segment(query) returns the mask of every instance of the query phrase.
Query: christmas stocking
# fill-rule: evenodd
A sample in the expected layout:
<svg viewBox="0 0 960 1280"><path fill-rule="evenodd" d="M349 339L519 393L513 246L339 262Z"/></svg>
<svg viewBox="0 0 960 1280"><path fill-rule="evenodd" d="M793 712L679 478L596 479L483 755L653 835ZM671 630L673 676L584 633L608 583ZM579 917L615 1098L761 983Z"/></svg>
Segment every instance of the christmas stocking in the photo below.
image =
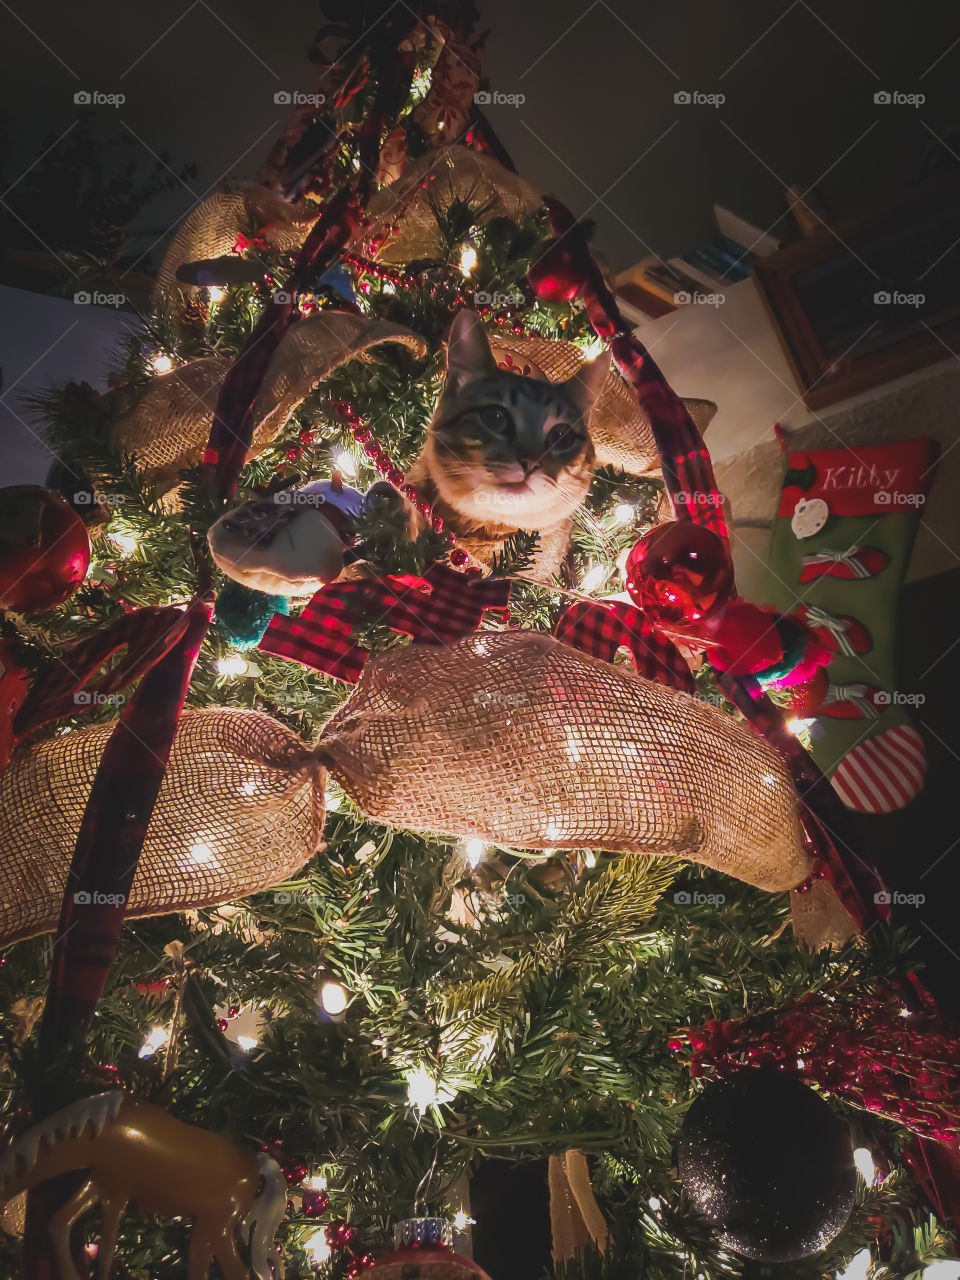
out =
<svg viewBox="0 0 960 1280"><path fill-rule="evenodd" d="M771 547L768 599L783 610L800 609L822 643L836 653L796 713L813 719L810 729L812 755L849 808L881 814L903 807L923 788L926 764L923 740L911 722L910 707L917 704L916 694L898 687L895 671L895 644L899 597L917 527L936 464L938 445L933 439L917 438L886 445L790 452Z"/></svg>

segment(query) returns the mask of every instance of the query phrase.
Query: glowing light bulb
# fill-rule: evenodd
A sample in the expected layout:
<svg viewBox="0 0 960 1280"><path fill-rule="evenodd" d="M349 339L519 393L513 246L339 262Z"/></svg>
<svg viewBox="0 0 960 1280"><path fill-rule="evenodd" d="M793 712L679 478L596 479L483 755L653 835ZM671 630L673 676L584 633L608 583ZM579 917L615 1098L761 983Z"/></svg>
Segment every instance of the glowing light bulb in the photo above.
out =
<svg viewBox="0 0 960 1280"><path fill-rule="evenodd" d="M421 1116L431 1107L452 1100L456 1095L456 1091L445 1086L441 1086L427 1068L421 1065L408 1071L405 1075L408 1091L408 1101L418 1112Z"/></svg>
<svg viewBox="0 0 960 1280"><path fill-rule="evenodd" d="M151 357L149 363L153 371L158 374L165 374L171 371L174 367L173 360L167 354L160 352Z"/></svg>
<svg viewBox="0 0 960 1280"><path fill-rule="evenodd" d="M244 1035L238 1035L236 1038L236 1044L243 1050L248 1052L257 1046L260 1042L256 1038Z"/></svg>
<svg viewBox="0 0 960 1280"><path fill-rule="evenodd" d="M325 1191L328 1185L326 1177L318 1173L307 1178L303 1185L307 1189L315 1191Z"/></svg>
<svg viewBox="0 0 960 1280"><path fill-rule="evenodd" d="M221 302L226 295L226 291L222 286L212 285L207 287L207 295L210 303L217 304Z"/></svg>
<svg viewBox="0 0 960 1280"><path fill-rule="evenodd" d="M871 1152L866 1147L859 1147L853 1151L854 1163L860 1175L867 1186L872 1184L876 1171Z"/></svg>
<svg viewBox="0 0 960 1280"><path fill-rule="evenodd" d="M462 1232L469 1226L475 1224L476 1220L470 1217L462 1208L454 1214L453 1223L454 1229L458 1232Z"/></svg>
<svg viewBox="0 0 960 1280"><path fill-rule="evenodd" d="M230 654L218 660L213 664L217 673L226 677L235 678L246 674L248 667L247 661L239 654Z"/></svg>
<svg viewBox="0 0 960 1280"><path fill-rule="evenodd" d="M581 588L585 593L589 593L596 589L604 580L607 574L607 569L604 565L600 564L591 567L584 576L581 583Z"/></svg>
<svg viewBox="0 0 960 1280"><path fill-rule="evenodd" d="M648 1201L649 1208L654 1212L658 1212L661 1207L661 1200L653 1195Z"/></svg>
<svg viewBox="0 0 960 1280"><path fill-rule="evenodd" d="M348 451L344 450L337 454L333 460L333 466L345 476L349 478L355 477L357 473L357 468L356 461L352 455Z"/></svg>
<svg viewBox="0 0 960 1280"><path fill-rule="evenodd" d="M630 503L621 503L616 506L613 514L617 523L624 524L632 522L636 513L636 507Z"/></svg>
<svg viewBox="0 0 960 1280"><path fill-rule="evenodd" d="M138 547L138 540L133 534L127 533L111 532L110 537L112 542L125 554L132 554Z"/></svg>
<svg viewBox="0 0 960 1280"><path fill-rule="evenodd" d="M482 858L486 847L483 841L478 838L471 838L464 843L463 850L469 864L473 869L478 865Z"/></svg>
<svg viewBox="0 0 960 1280"><path fill-rule="evenodd" d="M170 1033L168 1029L156 1025L150 1030L138 1052L138 1058L146 1059L152 1056L168 1042Z"/></svg>
<svg viewBox="0 0 960 1280"><path fill-rule="evenodd" d="M864 1248L855 1255L845 1269L838 1274L838 1280L867 1280L872 1259L870 1249Z"/></svg>
<svg viewBox="0 0 960 1280"><path fill-rule="evenodd" d="M813 725L814 721L812 718L802 718L794 717L789 719L785 722L785 726L788 732L796 736L807 731Z"/></svg>
<svg viewBox="0 0 960 1280"><path fill-rule="evenodd" d="M313 1233L303 1241L302 1247L315 1264L321 1264L327 1262L332 1255L332 1249L326 1238L324 1229Z"/></svg>
<svg viewBox="0 0 960 1280"><path fill-rule="evenodd" d="M476 248L470 244L466 244L462 247L460 261L460 269L461 273L465 278L469 277L477 265L478 259Z"/></svg>
<svg viewBox="0 0 960 1280"><path fill-rule="evenodd" d="M349 996L346 988L338 982L330 980L323 983L320 990L320 1002L325 1012L333 1017L342 1014L347 1007Z"/></svg>
<svg viewBox="0 0 960 1280"><path fill-rule="evenodd" d="M211 846L204 841L197 841L191 847L189 851L190 856L193 861L199 864L208 863L214 859L214 852Z"/></svg>

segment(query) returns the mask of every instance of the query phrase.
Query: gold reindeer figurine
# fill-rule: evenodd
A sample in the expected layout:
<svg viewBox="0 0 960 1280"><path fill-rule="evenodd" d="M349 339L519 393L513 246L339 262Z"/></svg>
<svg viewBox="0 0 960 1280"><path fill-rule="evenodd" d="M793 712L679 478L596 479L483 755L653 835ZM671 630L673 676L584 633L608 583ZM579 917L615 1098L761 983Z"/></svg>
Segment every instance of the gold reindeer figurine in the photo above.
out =
<svg viewBox="0 0 960 1280"><path fill-rule="evenodd" d="M115 1251L119 1224L128 1203L134 1202L140 1210L159 1216L181 1216L193 1220L187 1280L207 1280L211 1261L216 1261L225 1280L246 1280L251 1271L257 1280L273 1280L269 1262L276 1231L286 1208L286 1186L276 1161L219 1135L186 1124L159 1108L118 1090L83 1099L51 1115L18 1137L0 1156L0 1202L57 1176L74 1171L87 1171L84 1182L48 1225L61 1280L79 1280L70 1253L70 1229L83 1213L100 1204L102 1221L97 1280L107 1280ZM249 1250L249 1268L237 1252L237 1234L241 1227Z"/></svg>

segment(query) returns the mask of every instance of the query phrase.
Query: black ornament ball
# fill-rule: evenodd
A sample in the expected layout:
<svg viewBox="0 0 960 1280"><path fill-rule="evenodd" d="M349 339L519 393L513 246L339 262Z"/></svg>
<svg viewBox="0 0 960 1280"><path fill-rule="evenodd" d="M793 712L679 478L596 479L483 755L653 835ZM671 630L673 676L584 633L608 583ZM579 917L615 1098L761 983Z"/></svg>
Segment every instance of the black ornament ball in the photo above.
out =
<svg viewBox="0 0 960 1280"><path fill-rule="evenodd" d="M721 1244L747 1258L770 1262L791 1261L820 1252L838 1234L850 1216L854 1201L856 1178L849 1127L817 1093L794 1077L762 1069L749 1069L710 1083L691 1106L681 1128L679 1142L679 1173L685 1189L700 1211L715 1225Z"/></svg>

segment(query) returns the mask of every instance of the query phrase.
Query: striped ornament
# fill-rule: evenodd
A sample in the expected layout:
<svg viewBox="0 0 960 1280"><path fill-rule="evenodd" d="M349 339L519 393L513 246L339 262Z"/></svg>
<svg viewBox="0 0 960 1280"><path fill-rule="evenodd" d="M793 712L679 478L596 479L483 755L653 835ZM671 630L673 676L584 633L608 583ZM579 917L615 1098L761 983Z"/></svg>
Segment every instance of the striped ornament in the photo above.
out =
<svg viewBox="0 0 960 1280"><path fill-rule="evenodd" d="M902 808L917 795L924 785L926 769L925 748L919 732L910 725L899 725L858 745L845 757L832 776L832 784L846 806L854 810L873 813L886 813Z"/></svg>

